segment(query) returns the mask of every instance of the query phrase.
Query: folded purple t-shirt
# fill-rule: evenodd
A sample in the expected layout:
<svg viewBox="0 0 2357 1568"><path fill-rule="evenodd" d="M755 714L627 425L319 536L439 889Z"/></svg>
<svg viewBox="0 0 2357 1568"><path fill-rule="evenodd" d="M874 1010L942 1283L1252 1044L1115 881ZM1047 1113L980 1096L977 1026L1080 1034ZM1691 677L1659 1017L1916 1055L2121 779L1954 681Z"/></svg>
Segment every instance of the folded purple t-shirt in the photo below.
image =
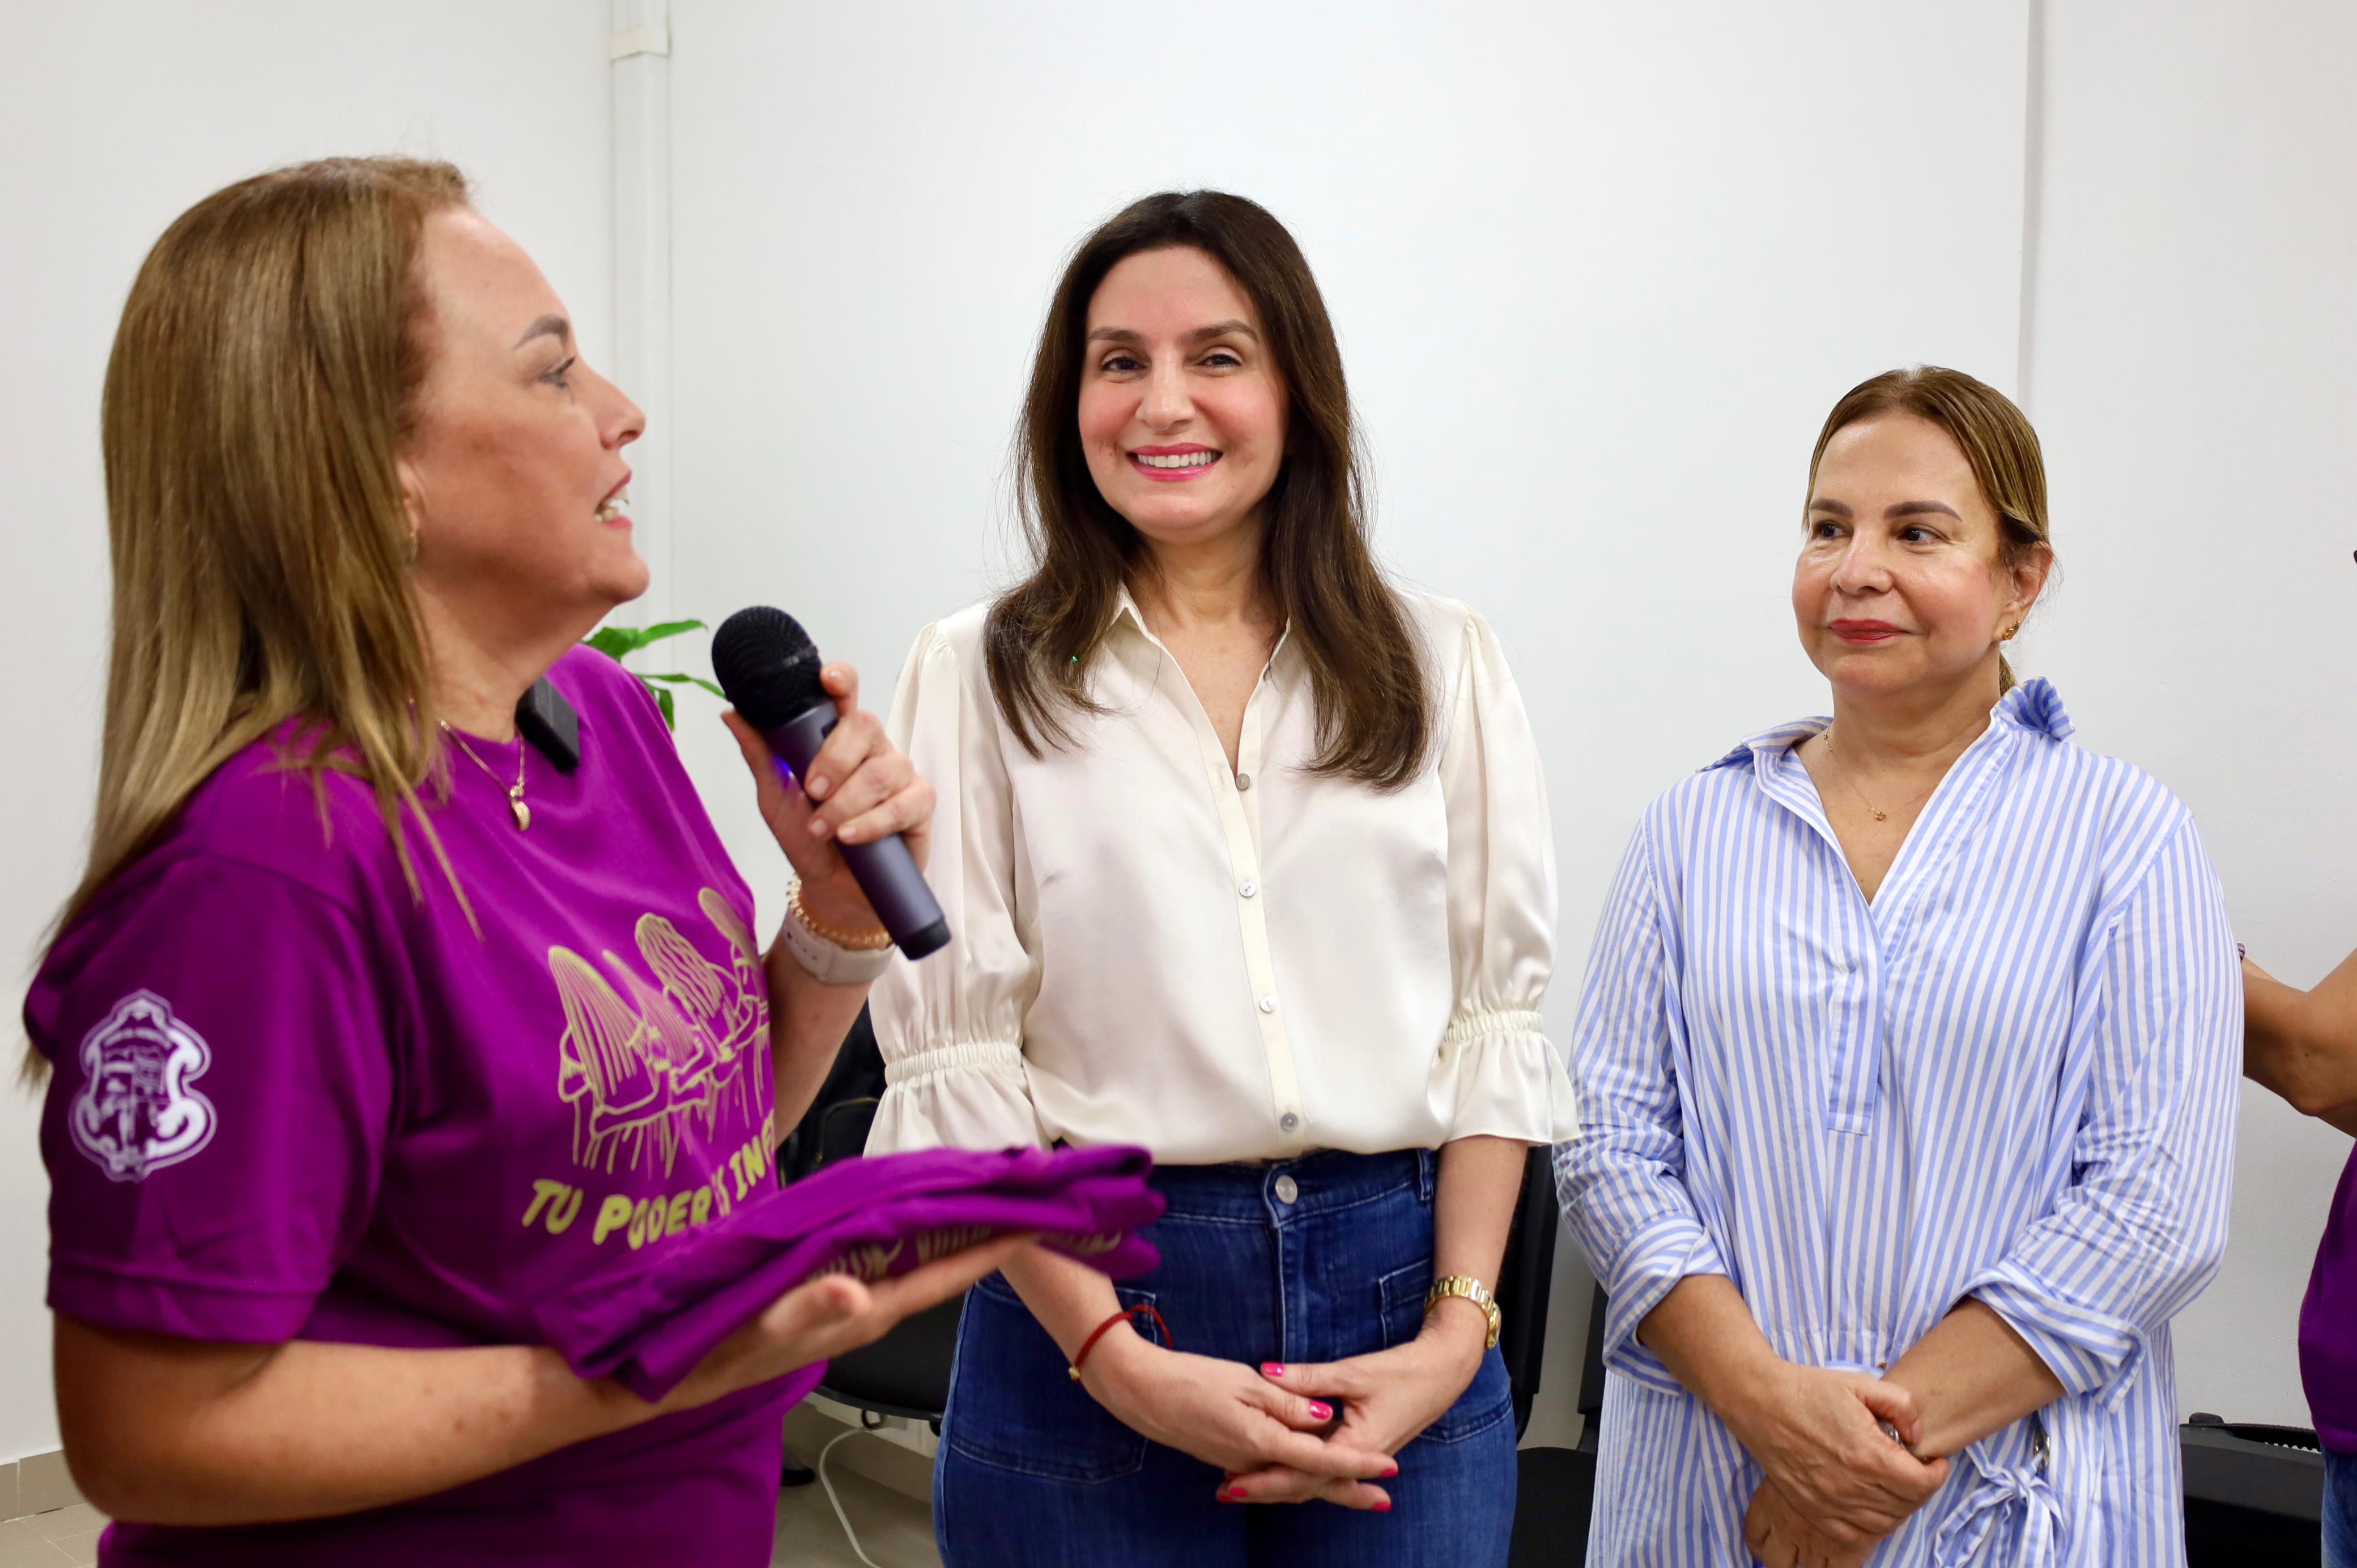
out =
<svg viewBox="0 0 2357 1568"><path fill-rule="evenodd" d="M686 1245L596 1278L535 1309L542 1334L584 1378L612 1377L650 1402L662 1399L707 1353L791 1288L818 1274L841 1272L867 1282L899 1273L1004 1234L1038 1232L1042 1244L1118 1279L1155 1268L1159 1255L1135 1230L1161 1215L1165 1199L1146 1183L1152 1161L1142 1148L1105 1147L1064 1150L934 1151L846 1160L759 1200L694 1233ZM797 1373L793 1383L803 1392L819 1382L824 1364Z"/></svg>

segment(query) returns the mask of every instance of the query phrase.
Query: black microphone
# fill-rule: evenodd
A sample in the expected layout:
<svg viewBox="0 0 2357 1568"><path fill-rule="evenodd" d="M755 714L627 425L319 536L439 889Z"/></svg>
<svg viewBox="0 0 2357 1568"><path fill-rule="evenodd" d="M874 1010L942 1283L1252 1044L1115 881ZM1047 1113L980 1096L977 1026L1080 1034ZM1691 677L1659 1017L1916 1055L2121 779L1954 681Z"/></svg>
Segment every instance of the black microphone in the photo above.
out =
<svg viewBox="0 0 2357 1568"><path fill-rule="evenodd" d="M751 607L733 614L716 630L710 649L715 671L727 699L801 780L838 720L838 710L820 682L822 660L809 635L791 616L770 607ZM943 948L952 940L948 922L899 834L896 833L864 844L838 843L839 852L896 944L912 961Z"/></svg>

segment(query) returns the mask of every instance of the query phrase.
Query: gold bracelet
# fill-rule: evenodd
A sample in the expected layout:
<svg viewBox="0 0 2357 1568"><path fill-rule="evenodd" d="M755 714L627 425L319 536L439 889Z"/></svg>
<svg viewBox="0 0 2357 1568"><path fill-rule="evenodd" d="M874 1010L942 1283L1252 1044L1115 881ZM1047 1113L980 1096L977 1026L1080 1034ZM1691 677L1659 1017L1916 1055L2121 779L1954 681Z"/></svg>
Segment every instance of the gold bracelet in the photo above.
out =
<svg viewBox="0 0 2357 1568"><path fill-rule="evenodd" d="M1427 1316L1442 1300L1453 1297L1465 1299L1483 1312L1487 1324L1485 1351L1496 1348L1501 1330L1501 1312L1490 1290L1473 1276L1453 1275L1436 1281L1427 1294L1425 1306Z"/></svg>
<svg viewBox="0 0 2357 1568"><path fill-rule="evenodd" d="M853 951L877 951L891 947L893 940L888 930L880 927L866 931L854 931L822 921L811 913L802 898L802 885L798 879L789 890L789 915L813 935L837 947Z"/></svg>

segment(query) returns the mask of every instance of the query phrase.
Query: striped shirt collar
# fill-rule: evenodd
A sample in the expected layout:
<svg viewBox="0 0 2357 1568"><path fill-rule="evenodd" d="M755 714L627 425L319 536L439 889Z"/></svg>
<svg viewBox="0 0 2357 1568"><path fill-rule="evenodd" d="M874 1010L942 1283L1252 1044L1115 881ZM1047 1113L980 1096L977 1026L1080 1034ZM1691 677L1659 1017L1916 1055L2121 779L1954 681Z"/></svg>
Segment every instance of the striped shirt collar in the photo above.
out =
<svg viewBox="0 0 2357 1568"><path fill-rule="evenodd" d="M2034 677L2010 690L1992 709L1992 733L2000 727L2044 736L2056 741L2068 740L2076 728L2053 684L2043 677ZM1700 771L1747 764L1768 770L1797 746L1826 729L1832 723L1830 716L1815 716L1781 725L1746 738Z"/></svg>

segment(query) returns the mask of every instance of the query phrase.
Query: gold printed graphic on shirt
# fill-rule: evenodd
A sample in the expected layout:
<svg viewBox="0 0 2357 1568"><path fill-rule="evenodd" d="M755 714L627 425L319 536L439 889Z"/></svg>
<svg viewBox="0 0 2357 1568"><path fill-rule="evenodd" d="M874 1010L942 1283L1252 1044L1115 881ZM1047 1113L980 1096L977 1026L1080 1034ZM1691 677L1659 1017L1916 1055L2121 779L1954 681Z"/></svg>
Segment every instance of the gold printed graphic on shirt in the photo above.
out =
<svg viewBox="0 0 2357 1568"><path fill-rule="evenodd" d="M985 1243L997 1234L990 1227L969 1225L951 1227L921 1233L915 1238L917 1259L920 1265Z"/></svg>
<svg viewBox="0 0 2357 1568"><path fill-rule="evenodd" d="M575 1108L573 1157L579 1165L611 1173L618 1165L671 1175L685 1127L697 1122L709 1137L726 1111L743 1120L758 1120L767 1070L767 1005L759 957L748 933L716 890L706 888L699 894L698 906L728 950L726 969L712 961L666 918L650 912L640 918L633 936L643 971L609 950L601 955L611 979L590 961L565 947L551 947L547 959L567 1023L559 1044L558 1094Z"/></svg>
<svg viewBox="0 0 2357 1568"><path fill-rule="evenodd" d="M989 1226L966 1225L944 1227L888 1241L854 1244L816 1270L813 1276L842 1274L872 1283L888 1275L899 1262L914 1267L984 1244L1002 1232ZM1042 1238L1073 1255L1087 1256L1110 1251L1123 1240L1123 1231L1085 1236L1052 1235Z"/></svg>

